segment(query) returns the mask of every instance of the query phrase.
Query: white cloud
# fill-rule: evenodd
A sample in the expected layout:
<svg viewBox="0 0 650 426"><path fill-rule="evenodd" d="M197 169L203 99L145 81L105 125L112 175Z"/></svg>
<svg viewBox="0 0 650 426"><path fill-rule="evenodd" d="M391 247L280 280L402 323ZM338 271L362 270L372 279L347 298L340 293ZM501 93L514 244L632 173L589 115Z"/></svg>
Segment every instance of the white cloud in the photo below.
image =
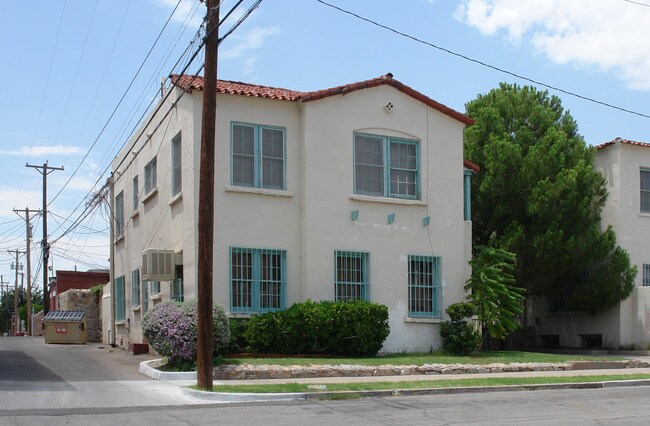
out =
<svg viewBox="0 0 650 426"><path fill-rule="evenodd" d="M243 35L240 35L235 32L229 38L231 48L222 50L219 55L220 59L224 60L237 58L242 56L249 51L263 46L268 38L281 33L281 29L277 26L271 27L256 27L252 29L247 33Z"/></svg>
<svg viewBox="0 0 650 426"><path fill-rule="evenodd" d="M24 146L18 149L12 150L0 150L0 155L13 156L40 157L52 155L60 155L81 154L85 152L81 147L62 145L54 145L50 146L36 146L30 147Z"/></svg>
<svg viewBox="0 0 650 426"><path fill-rule="evenodd" d="M40 187L35 191L22 190L4 187L5 188L0 188L0 200L3 200L4 209L0 209L0 218L17 218L16 214L12 210L13 208L22 209L28 206L32 209L37 210L42 204L42 193Z"/></svg>
<svg viewBox="0 0 650 426"><path fill-rule="evenodd" d="M531 45L539 52L555 63L592 67L600 71L614 73L632 88L650 90L650 9L630 3L607 0L464 0L455 11L455 18L489 36L502 35L515 45Z"/></svg>
<svg viewBox="0 0 650 426"><path fill-rule="evenodd" d="M197 0L182 0L178 6L176 11L172 17L172 21L183 24L188 19L190 19L189 24L190 27L198 28L202 22L206 12L205 6L202 4L197 4ZM169 14L171 12L178 2L178 0L159 0L159 3L164 7L169 9ZM193 10L196 5L197 9Z"/></svg>

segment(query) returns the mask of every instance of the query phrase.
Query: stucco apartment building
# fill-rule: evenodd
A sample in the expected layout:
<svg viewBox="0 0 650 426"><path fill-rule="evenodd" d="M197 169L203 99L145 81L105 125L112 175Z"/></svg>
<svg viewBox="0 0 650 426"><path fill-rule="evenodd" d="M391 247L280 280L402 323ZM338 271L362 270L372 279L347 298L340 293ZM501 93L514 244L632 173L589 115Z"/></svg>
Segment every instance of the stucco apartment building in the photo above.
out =
<svg viewBox="0 0 650 426"><path fill-rule="evenodd" d="M596 147L594 167L602 173L607 181L608 198L602 213L602 227L611 225L616 232L618 244L628 251L632 265L636 265L638 269L635 288L630 296L615 307L593 316L565 309L560 309L552 304L542 307L546 312L538 321L537 332L551 343L571 347L601 347L615 349L634 346L645 349L650 342L650 243L648 239L650 232L650 143L638 142L617 138Z"/></svg>
<svg viewBox="0 0 650 426"><path fill-rule="evenodd" d="M446 305L465 300L464 283L470 274L471 238L469 178L479 167L463 159L463 129L473 121L387 75L310 93L229 81L218 81L217 103L214 238L214 298L233 318L282 309L304 300L337 300L364 299L389 306L391 331L382 351L423 351L440 346L439 327ZM195 299L201 113L203 82L201 77L171 76L168 91L113 163L115 232L113 264L115 343L123 347L142 342L141 319L145 311L163 300Z"/></svg>

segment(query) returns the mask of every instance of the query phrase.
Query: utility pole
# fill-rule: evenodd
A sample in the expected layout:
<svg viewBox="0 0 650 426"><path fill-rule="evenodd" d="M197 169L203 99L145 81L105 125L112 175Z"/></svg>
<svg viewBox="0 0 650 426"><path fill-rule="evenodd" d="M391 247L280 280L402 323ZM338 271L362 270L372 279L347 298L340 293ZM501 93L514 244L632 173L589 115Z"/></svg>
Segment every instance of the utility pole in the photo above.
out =
<svg viewBox="0 0 650 426"><path fill-rule="evenodd" d="M214 197L216 109L218 41L219 9L219 0L206 0L207 14L205 49L204 88L203 96L200 159L198 227L198 249L197 282L198 308L197 329L197 384L199 388L206 390L213 390L213 364L212 360L213 344L213 316L212 309L213 297Z"/></svg>
<svg viewBox="0 0 650 426"><path fill-rule="evenodd" d="M31 324L32 318L32 308L31 285L32 284L31 277L31 247L32 229L30 223L30 214L40 214L42 210L30 210L28 206L23 210L14 209L13 211L20 216L20 213L25 213L26 227L26 260L27 286L26 290L27 306L27 319L26 326L28 335L32 336L32 328Z"/></svg>
<svg viewBox="0 0 650 426"><path fill-rule="evenodd" d="M43 238L41 243L43 259L43 290L44 314L49 313L49 299L48 276L48 265L49 251L50 247L47 238L47 175L53 171L62 171L64 170L63 166L59 167L54 167L48 166L47 160L42 166L26 164L26 167L34 168L42 174L43 178L43 205L42 209L43 217Z"/></svg>
<svg viewBox="0 0 650 426"><path fill-rule="evenodd" d="M19 254L25 254L17 249L15 250L6 250L10 254L15 254L15 264L12 264L12 269L15 269L15 279L14 302L14 324L13 335L17 335L20 329L19 325L18 304L18 276L19 264L18 260Z"/></svg>

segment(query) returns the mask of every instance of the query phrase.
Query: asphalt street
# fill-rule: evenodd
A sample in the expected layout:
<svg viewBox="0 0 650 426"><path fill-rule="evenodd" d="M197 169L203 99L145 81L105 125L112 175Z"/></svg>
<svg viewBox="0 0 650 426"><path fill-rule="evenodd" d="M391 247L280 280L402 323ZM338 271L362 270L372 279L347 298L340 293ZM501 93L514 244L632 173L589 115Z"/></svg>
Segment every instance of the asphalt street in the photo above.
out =
<svg viewBox="0 0 650 426"><path fill-rule="evenodd" d="M52 409L93 408L182 405L196 403L196 400L184 394L183 389L175 385L153 380L138 373L139 362L154 358L146 356L134 356L124 351L94 344L84 345L61 345L45 344L42 338L34 337L0 337L0 417L5 411L22 412L31 410Z"/></svg>

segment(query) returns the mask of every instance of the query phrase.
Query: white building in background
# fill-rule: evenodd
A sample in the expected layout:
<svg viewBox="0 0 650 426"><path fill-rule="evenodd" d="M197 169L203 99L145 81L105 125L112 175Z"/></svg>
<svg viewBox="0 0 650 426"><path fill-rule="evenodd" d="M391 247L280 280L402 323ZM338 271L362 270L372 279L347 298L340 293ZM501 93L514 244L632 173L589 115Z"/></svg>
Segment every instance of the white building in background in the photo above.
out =
<svg viewBox="0 0 650 426"><path fill-rule="evenodd" d="M464 283L470 277L471 233L468 179L479 167L463 159L463 130L472 120L386 75L378 78L313 92L304 92L219 80L217 102L214 243L214 298L233 318L282 309L304 300L346 300L360 298L389 306L391 331L382 351L423 351L440 346L439 326L447 305L465 300ZM200 135L203 79L189 76L171 76L170 97L160 102L113 163L115 230L113 267L116 343L123 347L142 342L140 321L145 311L162 300L196 298L196 269Z"/></svg>
<svg viewBox="0 0 650 426"><path fill-rule="evenodd" d="M607 181L608 198L602 213L602 221L603 227L611 225L616 232L617 244L629 252L631 264L637 266L638 272L633 292L629 297L611 309L593 316L583 312L575 312L565 307L548 305L539 309L547 314L537 318L537 332L545 339L547 344L572 347L601 347L613 349L632 346L645 349L650 342L650 241L648 237L650 233L650 144L617 138L596 147L594 167L601 172Z"/></svg>

